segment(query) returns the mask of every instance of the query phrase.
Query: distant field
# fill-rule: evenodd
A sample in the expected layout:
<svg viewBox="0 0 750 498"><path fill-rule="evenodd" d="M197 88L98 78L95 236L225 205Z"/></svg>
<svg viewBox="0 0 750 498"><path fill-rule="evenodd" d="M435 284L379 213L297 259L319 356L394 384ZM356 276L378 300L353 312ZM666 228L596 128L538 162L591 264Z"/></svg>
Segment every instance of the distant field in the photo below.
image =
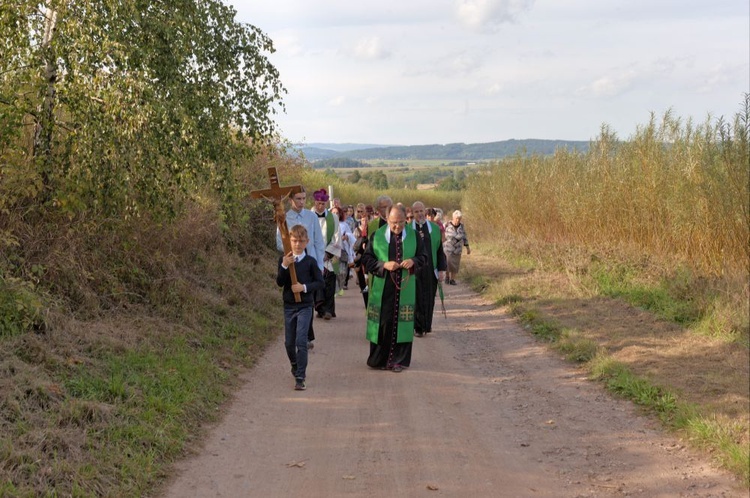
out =
<svg viewBox="0 0 750 498"><path fill-rule="evenodd" d="M418 171L428 169L436 169L440 171L446 170L453 171L457 169L466 168L466 172L480 164L487 164L478 162L460 163L451 163L450 161L437 159L420 159L398 160L377 160L361 161L367 163L367 166L359 168L327 168L344 179L358 169L361 174L371 169L376 170L380 170L389 175L395 173L405 173L411 171Z"/></svg>
<svg viewBox="0 0 750 498"><path fill-rule="evenodd" d="M365 160L361 161L370 165L374 168L387 169L401 168L408 167L414 169L433 167L454 167L466 165L467 166L474 166L481 163L480 162L470 161L455 161L443 159L405 159L403 160Z"/></svg>

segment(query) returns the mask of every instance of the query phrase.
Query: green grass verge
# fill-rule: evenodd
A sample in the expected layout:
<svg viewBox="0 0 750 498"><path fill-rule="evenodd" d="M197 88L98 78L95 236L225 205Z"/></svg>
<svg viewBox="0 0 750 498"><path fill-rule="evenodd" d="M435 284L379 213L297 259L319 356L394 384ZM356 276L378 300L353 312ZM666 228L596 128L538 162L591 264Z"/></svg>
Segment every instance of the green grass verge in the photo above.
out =
<svg viewBox="0 0 750 498"><path fill-rule="evenodd" d="M684 325L689 325L698 321L702 315L700 307L687 295L677 296L680 286L675 282L689 281L689 276L684 279L670 280L663 279L655 285L639 281L636 270L624 264L615 266L595 265L591 268L591 275L598 287L600 294L604 296L623 299L633 305L650 311L662 318Z"/></svg>
<svg viewBox="0 0 750 498"><path fill-rule="evenodd" d="M596 342L582 337L577 331L563 328L554 322L546 319L535 309L516 304L509 308L526 329L541 340L550 343L552 348L564 354L566 359L585 365L591 378L603 382L609 391L632 401L660 419L664 426L681 434L697 446L709 450L721 465L740 477L746 485L750 485L750 450L740 443L744 429L740 424L724 421L703 413L698 407L681 401L677 394L662 386L655 385L647 379L635 376L622 364L615 361L603 351Z"/></svg>
<svg viewBox="0 0 750 498"><path fill-rule="evenodd" d="M205 310L200 330L169 331L151 330L143 344L130 348L115 344L104 347L84 363L48 368L46 380L36 380L14 399L8 399L0 407L14 424L0 438L0 458L6 477L0 481L0 496L143 496L160 484L172 462L183 455L187 445L196 437L205 422L214 420L233 387L240 369L251 365L278 328L270 319L255 312L236 308L231 313Z"/></svg>
<svg viewBox="0 0 750 498"><path fill-rule="evenodd" d="M587 366L592 378L602 381L610 391L629 399L641 406L649 412L657 415L665 426L683 435L695 445L710 451L718 463L740 477L746 485L750 485L750 450L739 442L745 429L739 424L728 422L703 413L698 407L680 400L678 395L661 386L656 386L646 379L635 376L623 365L613 360L605 354L599 354Z"/></svg>

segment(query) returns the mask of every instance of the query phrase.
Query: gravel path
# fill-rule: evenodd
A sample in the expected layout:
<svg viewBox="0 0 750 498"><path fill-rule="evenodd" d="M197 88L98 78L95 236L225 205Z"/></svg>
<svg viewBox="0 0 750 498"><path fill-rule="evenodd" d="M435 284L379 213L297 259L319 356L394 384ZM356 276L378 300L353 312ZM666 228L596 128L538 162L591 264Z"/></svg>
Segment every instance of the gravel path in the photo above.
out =
<svg viewBox="0 0 750 498"><path fill-rule="evenodd" d="M583 373L534 340L512 318L489 306L463 285L446 287L447 320L436 312L433 334L415 340L412 367L401 373L370 370L365 363L369 345L364 337L364 307L356 289L337 299L337 318L330 321L315 320L317 344L310 356L307 391L295 392L281 337L271 345L256 367L249 372L221 422L211 429L201 452L176 465L175 476L162 491L164 497L273 497L277 496L510 497L540 496L748 497L738 482L664 432L629 402L612 398L598 384L587 381Z"/></svg>

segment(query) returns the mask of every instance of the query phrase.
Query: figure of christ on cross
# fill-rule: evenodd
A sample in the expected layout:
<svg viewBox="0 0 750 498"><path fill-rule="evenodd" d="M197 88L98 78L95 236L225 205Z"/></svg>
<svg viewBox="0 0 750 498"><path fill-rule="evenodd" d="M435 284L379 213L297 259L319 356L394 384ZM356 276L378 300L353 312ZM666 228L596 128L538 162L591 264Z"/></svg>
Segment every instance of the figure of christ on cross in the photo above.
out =
<svg viewBox="0 0 750 498"><path fill-rule="evenodd" d="M280 187L278 176L275 166L268 169L269 180L271 185L270 189L250 191L250 196L256 199L261 198L272 201L275 209L275 213L274 217L280 233L281 237L284 255L292 252L284 205L284 200L294 195L303 191L302 186L300 185ZM294 262L289 267L290 275L293 285L298 283ZM294 293L296 303L301 301L300 293Z"/></svg>

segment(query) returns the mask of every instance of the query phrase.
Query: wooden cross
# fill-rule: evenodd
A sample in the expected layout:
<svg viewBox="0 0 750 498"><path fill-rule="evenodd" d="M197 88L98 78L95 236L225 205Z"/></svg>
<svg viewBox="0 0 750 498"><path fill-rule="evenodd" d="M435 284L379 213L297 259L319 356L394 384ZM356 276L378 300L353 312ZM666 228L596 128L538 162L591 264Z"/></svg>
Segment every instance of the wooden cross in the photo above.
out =
<svg viewBox="0 0 750 498"><path fill-rule="evenodd" d="M269 167L268 173L271 186L270 189L250 191L250 196L257 199L261 198L272 201L275 208L275 220L281 236L284 255L288 254L292 251L290 238L286 219L286 215L283 201L294 196L295 194L303 192L303 188L299 185L283 187L280 186L277 172L275 167ZM292 284L298 284L295 265L293 262L289 268ZM300 293L294 293L295 298L295 302L301 302L301 298Z"/></svg>

